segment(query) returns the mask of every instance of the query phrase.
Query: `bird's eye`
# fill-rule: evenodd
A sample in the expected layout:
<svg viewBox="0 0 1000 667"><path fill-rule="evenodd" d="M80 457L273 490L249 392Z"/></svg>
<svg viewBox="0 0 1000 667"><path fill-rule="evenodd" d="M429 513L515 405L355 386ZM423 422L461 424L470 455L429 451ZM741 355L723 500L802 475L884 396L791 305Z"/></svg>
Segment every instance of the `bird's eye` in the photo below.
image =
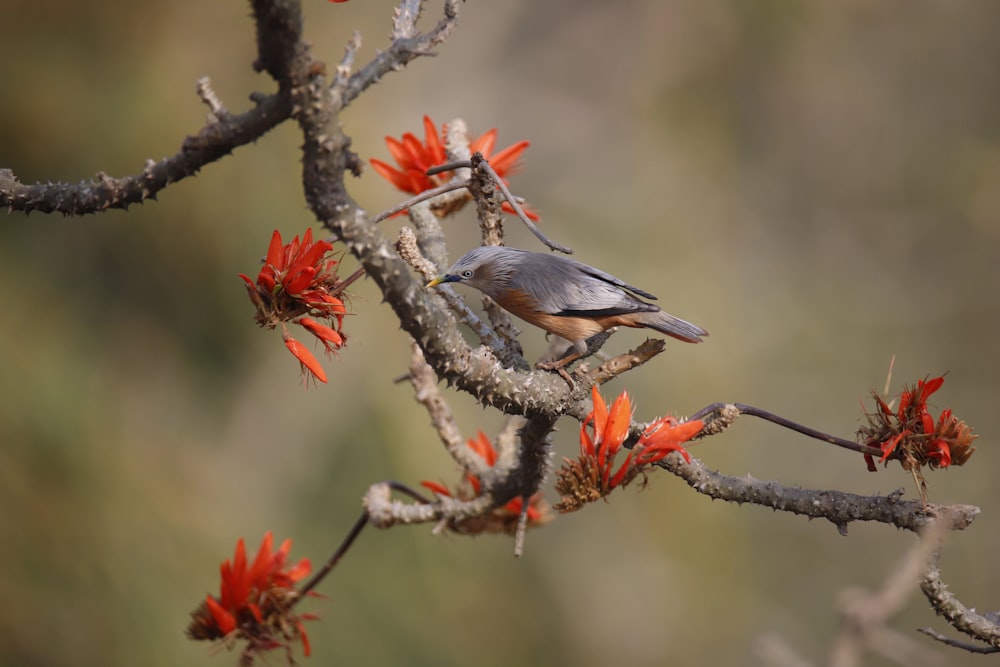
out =
<svg viewBox="0 0 1000 667"><path fill-rule="evenodd" d="M468 269L463 271L462 270L461 274L463 278L471 278L473 275L473 271Z"/></svg>

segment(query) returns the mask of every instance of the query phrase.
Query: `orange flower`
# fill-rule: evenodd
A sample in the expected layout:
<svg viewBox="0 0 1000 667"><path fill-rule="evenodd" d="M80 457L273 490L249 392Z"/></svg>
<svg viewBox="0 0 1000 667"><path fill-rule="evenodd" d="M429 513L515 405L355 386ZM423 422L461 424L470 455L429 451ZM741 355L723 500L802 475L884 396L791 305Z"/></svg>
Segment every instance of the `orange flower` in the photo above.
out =
<svg viewBox="0 0 1000 667"><path fill-rule="evenodd" d="M905 387L900 396L898 409L894 410L873 390L876 408L872 413L865 413L869 424L860 428L857 435L863 444L882 450L880 462L887 464L890 459L898 460L905 471L910 470L925 505L927 500L927 484L921 469L925 466L933 468L963 465L976 449L970 445L977 437L970 427L953 415L950 409L943 410L936 422L927 405L927 399L944 385L942 376L916 382L916 387ZM877 470L872 454L863 454L868 468L872 472Z"/></svg>
<svg viewBox="0 0 1000 667"><path fill-rule="evenodd" d="M898 459L905 470L912 470L928 464L931 468L965 464L975 449L970 443L977 437L965 423L953 416L951 409L944 410L936 422L927 405L928 398L942 387L945 378L941 376L925 380L918 380L916 387L905 388L900 396L898 409L894 411L876 392L872 391L876 404L876 412L866 414L869 424L858 431L864 444L882 449L881 463L887 463L889 459ZM866 453L864 457L869 470L874 471L876 467L872 455Z"/></svg>
<svg viewBox="0 0 1000 667"><path fill-rule="evenodd" d="M448 525L452 530L465 534L476 534L484 532L497 532L514 533L523 507L523 499L519 497L511 500L501 507L495 508L487 516L471 517ZM482 492L482 483L478 476L466 471L464 478L453 492L439 482L424 480L421 485L438 495L468 501L480 496ZM487 466L492 467L496 464L497 454L493 445L483 432L479 431L476 438L467 440L467 446L484 460ZM539 492L529 498L527 517L529 526L545 524L550 519L547 506Z"/></svg>
<svg viewBox="0 0 1000 667"><path fill-rule="evenodd" d="M243 274L239 274L244 281L250 299L256 308L255 320L262 328L273 329L280 325L284 342L289 350L300 362L304 376L326 383L326 375L319 363L309 350L290 335L286 323L293 323L301 326L314 336L329 354L342 347L346 339L341 328L346 310L343 299L348 282L339 281L336 272L337 261L330 256L333 250L332 244L323 240L313 242L311 230L307 230L300 241L297 235L289 244L283 244L280 231L274 230L264 263L255 281ZM329 325L319 323L314 317L328 321Z"/></svg>
<svg viewBox="0 0 1000 667"><path fill-rule="evenodd" d="M289 643L298 640L302 642L304 656L310 656L310 647L303 622L317 618L312 614L292 614L292 607L299 594L293 585L309 574L311 567L308 559L302 559L295 566L285 567L292 542L286 540L277 551L272 551L273 539L271 532L267 532L253 562L248 564L243 538L238 541L234 558L223 562L221 568L220 597L207 595L205 601L193 612L187 635L194 639L224 639L231 647L240 639L248 642L242 653L242 662L249 665L257 653L277 648L289 650Z"/></svg>
<svg viewBox="0 0 1000 667"><path fill-rule="evenodd" d="M375 171L401 191L415 195L445 184L451 180L453 173L448 171L429 176L425 173L429 168L445 164L448 160L443 143L447 128L443 125L439 134L431 117L424 115L423 120L425 138L422 143L413 133L405 133L400 140L387 136L385 142L399 169L375 158L369 160ZM531 144L527 141L522 141L493 154L498 133L495 127L469 143L470 153L480 152L504 181L520 167L518 161L521 155ZM471 200L471 195L466 192L464 197L452 203L433 209L437 215L443 216L458 210ZM533 221L538 221L538 215L524 207L526 215ZM506 213L515 213L506 200L501 206Z"/></svg>
<svg viewBox="0 0 1000 667"><path fill-rule="evenodd" d="M556 489L562 494L562 500L554 508L564 512L577 510L585 504L606 496L616 487L624 487L640 474L645 474L646 469L673 451L678 451L690 463L690 457L682 445L697 435L704 428L701 420L681 422L669 416L656 419L645 429L623 463L614 471L615 460L629 434L632 415L632 406L628 393L624 392L614 400L610 410L595 385L592 391L594 408L581 424L580 443L581 456L576 460L564 459L564 464L557 473Z"/></svg>
<svg viewBox="0 0 1000 667"><path fill-rule="evenodd" d="M654 421L645 429L633 451L636 465L647 465L657 462L673 451L677 451L690 463L690 455L681 445L699 434L705 424L700 420L694 420L682 422L671 416L665 416Z"/></svg>

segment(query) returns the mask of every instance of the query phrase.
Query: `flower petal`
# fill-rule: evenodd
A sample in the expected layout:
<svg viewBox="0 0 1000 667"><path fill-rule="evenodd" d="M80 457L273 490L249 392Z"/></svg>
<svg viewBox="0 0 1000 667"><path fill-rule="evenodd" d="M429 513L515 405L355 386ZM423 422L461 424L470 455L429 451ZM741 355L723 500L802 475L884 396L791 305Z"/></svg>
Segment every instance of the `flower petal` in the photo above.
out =
<svg viewBox="0 0 1000 667"><path fill-rule="evenodd" d="M526 149L530 146L530 142L525 140L517 143L504 149L490 158L490 163L493 168L501 178L516 172L519 166L517 162L520 157Z"/></svg>
<svg viewBox="0 0 1000 667"><path fill-rule="evenodd" d="M641 453L637 454L637 459L643 466L660 460L673 451L679 451L689 464L691 455L681 445L700 433L705 423L701 420L691 420L679 423L674 417L666 416L658 419L651 423L643 433L637 446L642 448Z"/></svg>
<svg viewBox="0 0 1000 667"><path fill-rule="evenodd" d="M316 268L312 266L302 266L297 262L296 267L301 267L296 270L294 274L287 276L283 282L285 290L290 296L298 296L303 291L308 288L313 281L316 275Z"/></svg>
<svg viewBox="0 0 1000 667"><path fill-rule="evenodd" d="M295 322L302 326L315 336L321 340L328 351L340 348L343 344L343 338L337 331L314 320L308 317L303 317Z"/></svg>
<svg viewBox="0 0 1000 667"><path fill-rule="evenodd" d="M608 412L607 406L596 385L592 389L593 411L589 414L592 415L595 432L595 439L600 440L603 436L607 424Z"/></svg>
<svg viewBox="0 0 1000 667"><path fill-rule="evenodd" d="M950 448L947 442L942 439L933 439L928 442L926 446L926 455L933 465L940 467L947 467L951 465L951 457Z"/></svg>
<svg viewBox="0 0 1000 667"><path fill-rule="evenodd" d="M893 452L900 441L904 436L910 432L907 431L895 434L879 445L883 453L882 456L879 461L884 463Z"/></svg>
<svg viewBox="0 0 1000 667"><path fill-rule="evenodd" d="M470 153L480 152L488 161L491 157L496 141L498 132L495 127L471 142L470 143Z"/></svg>
<svg viewBox="0 0 1000 667"><path fill-rule="evenodd" d="M474 452L482 458L488 467L493 467L496 462L497 454L489 438L480 430L477 435L477 438L467 440L467 446Z"/></svg>
<svg viewBox="0 0 1000 667"><path fill-rule="evenodd" d="M943 375L926 381L918 381L919 397L919 402L924 403L929 397L931 395L940 389L944 381Z"/></svg>
<svg viewBox="0 0 1000 667"><path fill-rule="evenodd" d="M311 648L304 625L301 621L296 621L296 628L300 636L303 647L303 654L305 657L309 657L311 653ZM340 2L345 0L336 0Z"/></svg>
<svg viewBox="0 0 1000 667"><path fill-rule="evenodd" d="M284 334L283 338L287 349L297 358L301 365L303 373L308 372L316 379L323 383L327 383L327 377L322 367L312 353L303 345L289 335Z"/></svg>
<svg viewBox="0 0 1000 667"><path fill-rule="evenodd" d="M408 184L406 191L414 194L418 194L435 187L435 183L425 174L426 169L421 169L409 168L405 174Z"/></svg>
<svg viewBox="0 0 1000 667"><path fill-rule="evenodd" d="M274 570L273 563L272 549L273 543L273 535L271 531L266 532L253 562L250 567L247 575L247 579L251 586L259 590L266 590L269 586L271 576Z"/></svg>
<svg viewBox="0 0 1000 667"><path fill-rule="evenodd" d="M309 245L303 245L302 252L296 263L303 266L310 266L316 269L317 273L323 268L321 260L326 253L332 251L333 247L331 243L325 240L321 240ZM297 267L292 266L293 270Z"/></svg>
<svg viewBox="0 0 1000 667"><path fill-rule="evenodd" d="M425 142L428 153L434 165L443 164L447 160L446 152L441 142L439 134L435 125L428 115L424 115L423 120L425 135Z"/></svg>
<svg viewBox="0 0 1000 667"><path fill-rule="evenodd" d="M408 166L408 154L402 142L392 137L386 136L385 141L387 147L392 157L400 167Z"/></svg>
<svg viewBox="0 0 1000 667"><path fill-rule="evenodd" d="M302 558L298 563L289 569L279 573L288 580L292 584L304 578L310 574L311 570L311 561L307 558Z"/></svg>
<svg viewBox="0 0 1000 667"><path fill-rule="evenodd" d="M224 636L236 629L237 624L235 618L230 612L223 608L213 596L207 594L205 602L208 609L221 635Z"/></svg>
<svg viewBox="0 0 1000 667"><path fill-rule="evenodd" d="M624 462L614 476L609 479L610 465L606 471L605 470L603 480L605 488L610 490L618 486L624 478L632 462L634 451L634 449L629 453Z"/></svg>
<svg viewBox="0 0 1000 667"><path fill-rule="evenodd" d="M631 421L632 409L628 392L624 391L614 401L611 408L608 422L603 435L601 446L607 449L608 465L621 447L628 434Z"/></svg>
<svg viewBox="0 0 1000 667"><path fill-rule="evenodd" d="M435 494L447 497L451 497L451 493L446 486L437 482L428 480L420 481L421 486L426 488Z"/></svg>
<svg viewBox="0 0 1000 667"><path fill-rule="evenodd" d="M265 259L265 266L269 265L279 272L285 267L281 232L277 229L273 232Z"/></svg>
<svg viewBox="0 0 1000 667"><path fill-rule="evenodd" d="M581 445L581 456L593 459L596 457L596 449L593 440L587 430L587 426L592 422L592 415L588 415L588 416L581 425L580 443Z"/></svg>
<svg viewBox="0 0 1000 667"><path fill-rule="evenodd" d="M522 205L521 207L527 217L532 221L537 222L540 220L540 215L528 206ZM512 206L505 200L501 205L502 211L508 214L516 214Z"/></svg>
<svg viewBox="0 0 1000 667"><path fill-rule="evenodd" d="M403 147L406 152L407 159L405 166L410 169L415 169L421 172L425 171L431 166L429 157L420 141L412 133L405 133L402 138Z"/></svg>
<svg viewBox="0 0 1000 667"><path fill-rule="evenodd" d="M371 157L369 162L378 174L387 180L395 187L400 190L407 191L409 181L404 172L396 169L386 163Z"/></svg>

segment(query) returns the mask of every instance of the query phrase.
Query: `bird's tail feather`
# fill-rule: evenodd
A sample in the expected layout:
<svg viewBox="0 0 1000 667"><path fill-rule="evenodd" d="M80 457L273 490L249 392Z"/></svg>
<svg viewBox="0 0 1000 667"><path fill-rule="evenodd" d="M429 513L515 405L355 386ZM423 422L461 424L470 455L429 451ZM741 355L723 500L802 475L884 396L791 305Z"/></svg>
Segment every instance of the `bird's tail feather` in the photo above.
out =
<svg viewBox="0 0 1000 667"><path fill-rule="evenodd" d="M707 336L708 332L694 324L673 316L663 311L642 313L640 320L644 326L655 330L672 337L686 342L695 343L701 342L702 337Z"/></svg>

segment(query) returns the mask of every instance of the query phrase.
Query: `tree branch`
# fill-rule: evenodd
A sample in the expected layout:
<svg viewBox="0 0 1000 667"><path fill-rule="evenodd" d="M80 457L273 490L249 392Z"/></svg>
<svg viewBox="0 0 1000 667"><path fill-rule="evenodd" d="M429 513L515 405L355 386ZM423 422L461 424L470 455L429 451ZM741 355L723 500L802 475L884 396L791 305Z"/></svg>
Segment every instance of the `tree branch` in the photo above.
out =
<svg viewBox="0 0 1000 667"><path fill-rule="evenodd" d="M689 465L678 455L672 454L657 464L683 479L696 491L710 497L740 504L748 503L814 518L824 518L836 525L841 535L846 535L848 525L855 521L871 521L889 524L908 530L918 532L935 519L940 519L949 530L962 530L969 526L981 512L978 507L967 505L929 505L925 508L921 501L902 501L903 489L885 496L865 496L833 490L803 489L785 486L775 481L759 480L749 476L738 478L724 475L708 468L696 458Z"/></svg>
<svg viewBox="0 0 1000 667"><path fill-rule="evenodd" d="M377 82L387 73L399 70L414 59L423 55L433 55L431 49L444 41L451 33L457 22L460 3L456 0L446 0L443 16L430 32L421 35L416 29L416 23L424 0L405 0L396 8L396 16L393 22L392 42L388 50L380 53L370 62L350 77L340 89L338 97L344 107L348 104L367 88Z"/></svg>
<svg viewBox="0 0 1000 667"><path fill-rule="evenodd" d="M996 649L1000 649L1000 618L995 614L983 615L967 607L952 593L941 579L940 563L940 550L935 554L920 583L920 588L936 613L944 617L951 626L963 633Z"/></svg>
<svg viewBox="0 0 1000 667"><path fill-rule="evenodd" d="M291 116L291 104L287 95L276 94L257 98L257 107L242 114L223 118L215 117L195 135L186 138L177 154L157 162L149 160L140 173L120 178L114 178L100 171L89 181L73 185L65 183L39 183L28 185L20 183L11 169L0 169L0 206L10 211L60 213L67 216L92 214L111 209L126 209L131 205L153 198L170 184L196 174L201 168L231 153L236 148L253 142Z"/></svg>

